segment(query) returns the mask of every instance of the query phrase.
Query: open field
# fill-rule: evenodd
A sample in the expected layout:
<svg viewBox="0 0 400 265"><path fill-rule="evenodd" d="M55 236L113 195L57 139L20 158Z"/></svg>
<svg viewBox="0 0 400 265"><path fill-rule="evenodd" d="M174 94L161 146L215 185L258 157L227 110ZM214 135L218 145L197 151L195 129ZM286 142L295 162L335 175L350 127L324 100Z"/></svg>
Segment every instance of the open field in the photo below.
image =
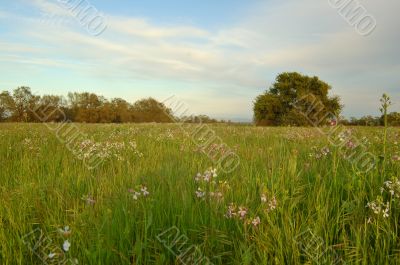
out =
<svg viewBox="0 0 400 265"><path fill-rule="evenodd" d="M349 128L347 133L334 132L339 144L331 144L326 133L331 128L260 128L248 126L214 125L208 127L239 157L240 165L227 174L209 158L196 143L208 140L184 133L195 130L196 125L185 126L184 130L177 124L115 125L74 125L91 140L80 140L78 144L83 150L78 156L55 131L42 124L0 124L0 264L162 264L345 264L400 264L399 222L400 216L400 181L384 182L400 176L400 129L388 128L387 147L384 152L384 128ZM360 168L355 157L364 153L372 154L377 159L371 167ZM96 153L102 155L102 163L91 169L81 158ZM218 169L207 172L211 168Z"/></svg>

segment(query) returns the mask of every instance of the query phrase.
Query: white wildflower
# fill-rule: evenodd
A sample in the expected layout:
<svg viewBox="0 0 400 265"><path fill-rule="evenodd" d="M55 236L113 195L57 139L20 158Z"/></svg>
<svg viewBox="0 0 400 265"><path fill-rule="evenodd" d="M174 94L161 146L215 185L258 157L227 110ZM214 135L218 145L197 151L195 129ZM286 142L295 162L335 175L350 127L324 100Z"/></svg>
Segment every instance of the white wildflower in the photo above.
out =
<svg viewBox="0 0 400 265"><path fill-rule="evenodd" d="M68 252L70 248L71 245L69 241L67 239L65 242L64 240L63 246L63 250L66 252Z"/></svg>
<svg viewBox="0 0 400 265"><path fill-rule="evenodd" d="M141 193L135 191L135 192L132 193L132 196L134 200L138 200L138 199L141 194Z"/></svg>
<svg viewBox="0 0 400 265"><path fill-rule="evenodd" d="M206 194L207 193L203 192L201 188L197 188L199 189L195 192L197 197L200 198L204 198Z"/></svg>
<svg viewBox="0 0 400 265"><path fill-rule="evenodd" d="M252 223L254 227L257 227L261 222L260 217L256 217L256 218L252 220Z"/></svg>
<svg viewBox="0 0 400 265"><path fill-rule="evenodd" d="M267 196L264 194L262 194L261 197L261 202L265 203L266 201L267 203Z"/></svg>
<svg viewBox="0 0 400 265"><path fill-rule="evenodd" d="M268 202L269 209L268 207L268 211L272 211L276 209L277 207L277 201L275 197L275 195L269 203Z"/></svg>
<svg viewBox="0 0 400 265"><path fill-rule="evenodd" d="M201 173L198 173L195 178L195 181L198 182L200 181L202 176Z"/></svg>
<svg viewBox="0 0 400 265"><path fill-rule="evenodd" d="M228 210L226 214L225 213L225 217L230 218L228 219L235 217L237 214L236 210L236 206L232 203L228 206Z"/></svg>
<svg viewBox="0 0 400 265"><path fill-rule="evenodd" d="M146 186L143 186L141 189L141 191L144 197L145 195L145 197L148 196L150 193L148 191Z"/></svg>
<svg viewBox="0 0 400 265"><path fill-rule="evenodd" d="M62 230L61 228L58 229L59 233L60 233L64 236L69 236L71 233L71 231L69 226L65 226Z"/></svg>

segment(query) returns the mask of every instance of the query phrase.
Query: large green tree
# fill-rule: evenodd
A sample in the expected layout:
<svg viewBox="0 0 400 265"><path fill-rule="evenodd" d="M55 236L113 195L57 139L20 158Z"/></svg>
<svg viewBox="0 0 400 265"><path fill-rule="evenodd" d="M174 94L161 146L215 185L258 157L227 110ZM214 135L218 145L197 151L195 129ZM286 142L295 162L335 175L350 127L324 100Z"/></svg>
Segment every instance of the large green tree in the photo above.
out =
<svg viewBox="0 0 400 265"><path fill-rule="evenodd" d="M279 126L280 125L302 126L319 125L323 125L330 119L338 117L342 108L339 97L335 96L329 96L329 91L331 90L331 86L321 80L317 77L311 77L300 74L296 72L286 72L278 75L274 84L266 92L255 99L253 107L254 115L254 119L257 125Z"/></svg>

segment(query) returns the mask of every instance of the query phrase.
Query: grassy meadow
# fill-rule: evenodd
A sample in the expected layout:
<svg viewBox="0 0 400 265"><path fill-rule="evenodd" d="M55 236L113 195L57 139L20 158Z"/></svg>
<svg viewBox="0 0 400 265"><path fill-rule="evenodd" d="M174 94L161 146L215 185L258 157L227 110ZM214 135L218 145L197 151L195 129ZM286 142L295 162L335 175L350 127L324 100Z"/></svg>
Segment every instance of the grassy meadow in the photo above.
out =
<svg viewBox="0 0 400 265"><path fill-rule="evenodd" d="M395 181L400 177L400 128L388 128L386 148L383 128L349 128L345 134L336 135L342 146L332 145L325 134L330 128L264 128L234 125L210 125L210 127L240 159L240 165L230 173L223 172L177 124L109 125L75 125L91 139L80 145L100 150L105 162L90 170L66 145L55 133L43 124L0 124L0 264L250 264L400 264L400 198L400 182ZM366 172L361 170L348 158L349 150L374 154L377 159L372 169ZM362 141L365 150L356 150ZM194 129L196 124L186 128Z"/></svg>

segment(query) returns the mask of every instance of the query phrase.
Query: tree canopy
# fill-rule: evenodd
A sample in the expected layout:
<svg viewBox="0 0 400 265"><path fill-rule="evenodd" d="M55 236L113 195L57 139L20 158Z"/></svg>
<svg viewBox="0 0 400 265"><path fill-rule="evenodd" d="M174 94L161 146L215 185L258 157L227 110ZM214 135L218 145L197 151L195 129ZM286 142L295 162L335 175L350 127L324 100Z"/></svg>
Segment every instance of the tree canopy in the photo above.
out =
<svg viewBox="0 0 400 265"><path fill-rule="evenodd" d="M338 116L342 108L339 97L335 96L329 96L329 92L332 87L315 76L311 77L294 72L286 72L278 75L275 82L264 94L260 95L255 99L253 107L254 115L254 119L257 125L272 126L285 126L289 125L294 126L309 126L313 123L320 125L326 123L329 119L333 119Z"/></svg>

